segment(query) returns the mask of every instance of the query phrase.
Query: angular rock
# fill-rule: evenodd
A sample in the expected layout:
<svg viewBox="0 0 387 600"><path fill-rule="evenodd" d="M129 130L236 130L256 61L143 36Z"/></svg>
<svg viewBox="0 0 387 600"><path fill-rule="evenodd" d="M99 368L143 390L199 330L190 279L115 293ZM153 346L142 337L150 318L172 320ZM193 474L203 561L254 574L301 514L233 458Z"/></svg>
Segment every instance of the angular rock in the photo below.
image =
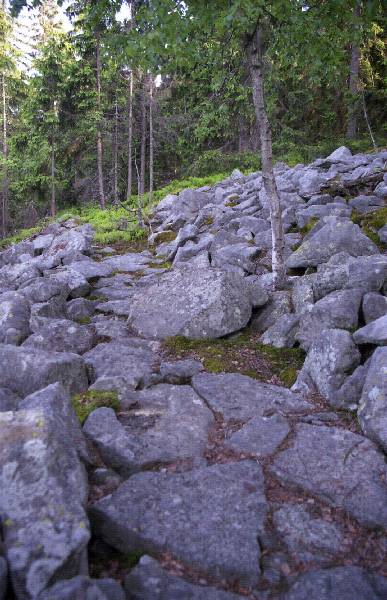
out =
<svg viewBox="0 0 387 600"><path fill-rule="evenodd" d="M330 257L339 252L347 252L352 256L372 255L378 253L378 248L367 236L363 234L359 226L349 221L337 223L327 223L310 238L302 243L300 247L287 259L286 263L289 268L298 268L312 266L317 266L328 261Z"/></svg>
<svg viewBox="0 0 387 600"><path fill-rule="evenodd" d="M226 420L247 420L253 417L269 416L276 413L288 415L302 413L309 410L313 406L300 396L283 387L263 383L249 377L235 373L214 374L208 373L202 373L193 377L192 386L199 396L204 399L213 411L220 412Z"/></svg>
<svg viewBox="0 0 387 600"><path fill-rule="evenodd" d="M164 570L157 561L150 557L145 555L140 560L136 566L125 579L125 586L128 596L132 600L242 600L242 597L235 594L217 589L191 583Z"/></svg>
<svg viewBox="0 0 387 600"><path fill-rule="evenodd" d="M88 449L87 444L78 419L75 413L70 396L66 393L61 384L55 383L28 396L19 403L19 410L40 410L51 419L57 423L57 429L61 432L63 443L70 451L76 450L81 460L87 463L91 462L90 454Z"/></svg>
<svg viewBox="0 0 387 600"><path fill-rule="evenodd" d="M261 467L252 460L208 467L180 474L156 473L148 472L135 475L125 482L109 498L105 498L92 505L91 514L97 534L114 547L124 552L140 551L150 553L169 552L178 559L216 577L239 580L243 585L255 585L259 577L259 564L260 552L258 538L263 532L267 506L263 489L264 485Z"/></svg>
<svg viewBox="0 0 387 600"><path fill-rule="evenodd" d="M122 588L119 583L112 579L102 579L94 580L84 576L78 576L71 579L67 579L59 582L41 594L37 600L125 600L126 596Z"/></svg>
<svg viewBox="0 0 387 600"><path fill-rule="evenodd" d="M387 313L385 315L369 323L365 326L358 330L353 334L353 338L356 344L364 344L387 345Z"/></svg>
<svg viewBox="0 0 387 600"><path fill-rule="evenodd" d="M128 253L104 259L103 263L108 265L113 268L114 271L130 272L134 272L141 271L144 267L151 260L151 255L144 255L136 253Z"/></svg>
<svg viewBox="0 0 387 600"><path fill-rule="evenodd" d="M387 257L380 255L375 255L367 257L361 257L355 258L343 253L332 257L328 263L319 266L313 284L313 289L316 301L333 291L340 289L362 289L366 292L374 291L377 292L383 287L384 282L387 277Z"/></svg>
<svg viewBox="0 0 387 600"><path fill-rule="evenodd" d="M361 397L362 392L368 370L368 365L359 365L353 372L352 374L347 377L341 386L334 394L334 401L335 407L352 410L356 410Z"/></svg>
<svg viewBox="0 0 387 600"><path fill-rule="evenodd" d="M380 445L387 451L387 348L377 348L371 358L369 367L362 393L359 406L358 415L360 424L365 435Z"/></svg>
<svg viewBox="0 0 387 600"><path fill-rule="evenodd" d="M19 291L32 303L41 303L49 301L54 298L60 298L65 300L69 294L69 290L66 285L48 278L46 277L40 277L25 285L20 286Z"/></svg>
<svg viewBox="0 0 387 600"><path fill-rule="evenodd" d="M362 436L341 428L299 424L296 428L296 437L291 447L285 450L276 457L270 468L271 472L283 483L297 486L307 491L333 506L342 508L348 512L362 524L369 527L387 527L387 485L386 481L387 469L384 456L371 441Z"/></svg>
<svg viewBox="0 0 387 600"><path fill-rule="evenodd" d="M358 365L360 361L360 354L349 333L346 331L338 329L327 329L322 331L319 337L315 339L309 350L303 366L292 389L294 391L303 391L307 393L311 391L317 391L334 406L336 406L336 393L343 384L345 380L354 370Z"/></svg>
<svg viewBox="0 0 387 600"><path fill-rule="evenodd" d="M33 333L50 321L60 319L65 319L67 310L67 308L65 300L59 296L55 296L46 302L34 304L31 307L30 328Z"/></svg>
<svg viewBox="0 0 387 600"><path fill-rule="evenodd" d="M28 302L23 295L17 292L6 292L0 295L0 343L14 344L18 345L29 335L30 331L29 321L30 319L30 307Z"/></svg>
<svg viewBox="0 0 387 600"><path fill-rule="evenodd" d="M97 262L91 259L75 262L71 262L71 269L81 274L87 281L91 281L103 277L108 277L113 273L114 269L112 265L105 262Z"/></svg>
<svg viewBox="0 0 387 600"><path fill-rule="evenodd" d="M121 415L122 425L117 419L112 409L100 408L91 413L84 426L84 431L97 447L106 465L119 473L122 477L129 477L132 473L162 463L170 463L180 460L200 458L206 446L210 426L213 422L213 415L191 388L186 386L159 385L147 390L135 393L134 406Z"/></svg>
<svg viewBox="0 0 387 600"><path fill-rule="evenodd" d="M229 448L237 452L252 454L263 457L273 454L278 447L287 436L290 430L287 419L277 413L269 417L262 417L260 416L254 417L240 429L231 435L224 443L225 447Z"/></svg>
<svg viewBox="0 0 387 600"><path fill-rule="evenodd" d="M71 266L65 266L67 267L60 268L51 273L47 273L52 280L60 283L63 285L67 285L71 297L76 298L86 296L90 291L90 286L86 278L80 273L72 269Z"/></svg>
<svg viewBox="0 0 387 600"><path fill-rule="evenodd" d="M385 225L380 229L378 230L378 234L379 238L382 243L387 244L387 225Z"/></svg>
<svg viewBox="0 0 387 600"><path fill-rule="evenodd" d="M282 538L288 549L295 557L298 562L306 563L315 562L322 565L332 563L335 556L343 551L344 547L343 535L338 526L322 519L313 517L302 505L292 504L285 504L273 513L273 522L279 536Z"/></svg>
<svg viewBox="0 0 387 600"><path fill-rule="evenodd" d="M18 405L20 400L19 396L9 389L1 387L0 390L0 412L15 411L18 409Z"/></svg>
<svg viewBox="0 0 387 600"><path fill-rule="evenodd" d="M160 374L163 379L164 383L175 384L184 384L189 383L192 377L205 369L200 361L192 359L186 359L184 360L180 360L173 362L163 362L160 366Z"/></svg>
<svg viewBox="0 0 387 600"><path fill-rule="evenodd" d="M266 330L261 339L261 343L273 346L277 348L290 348L294 346L299 323L300 321L300 316L293 314L284 314L278 318L274 324Z"/></svg>
<svg viewBox="0 0 387 600"><path fill-rule="evenodd" d="M92 236L91 232L87 232L86 230L69 229L58 235L55 237L49 247L44 250L43 255L45 257L55 256L57 258L62 259L70 255L78 252L82 253L86 253L91 249Z"/></svg>
<svg viewBox="0 0 387 600"><path fill-rule="evenodd" d="M299 576L289 591L281 596L281 600L382 600L386 597L387 591L387 578L382 577L368 572L364 569L354 566L347 566L308 572Z"/></svg>
<svg viewBox="0 0 387 600"><path fill-rule="evenodd" d="M35 598L56 580L85 574L87 570L86 548L90 535L87 517L84 507L87 499L87 476L74 450L62 442L63 432L58 428L55 420L41 409L15 412L0 413L0 510L3 526L4 546L13 585L18 598Z"/></svg>
<svg viewBox="0 0 387 600"><path fill-rule="evenodd" d="M17 244L14 244L6 250L0 253L0 268L6 265L12 265L18 263L20 257L27 254L31 259L34 255L34 245L29 241L23 241Z"/></svg>
<svg viewBox="0 0 387 600"><path fill-rule="evenodd" d="M22 397L43 388L52 383L61 382L66 391L71 394L84 391L89 387L84 360L76 354L51 352L29 348L0 344L0 363L2 367L0 371L0 386L8 388Z"/></svg>
<svg viewBox="0 0 387 600"><path fill-rule="evenodd" d="M93 302L89 300L82 298L77 298L72 300L67 303L66 308L67 318L76 321L86 321L93 315L95 311Z"/></svg>
<svg viewBox="0 0 387 600"><path fill-rule="evenodd" d="M358 324L358 317L363 291L356 289L342 290L330 293L322 299L318 301L306 312L301 316L299 329L295 338L299 342L302 349L308 350L314 340L318 338L324 329L343 329L352 330L356 328Z"/></svg>
<svg viewBox="0 0 387 600"><path fill-rule="evenodd" d="M47 351L62 352L72 352L78 354L83 354L91 349L97 342L97 338L94 327L89 325L79 325L73 321L62 319L64 320L55 320L48 322L40 328L23 343L23 347L30 347Z"/></svg>
<svg viewBox="0 0 387 600"><path fill-rule="evenodd" d="M7 582L7 576L8 570L6 561L3 556L0 556L0 600L6 600L7 588L8 583Z"/></svg>
<svg viewBox="0 0 387 600"><path fill-rule="evenodd" d="M387 298L384 296L375 292L371 292L364 295L362 303L362 309L365 322L367 324L387 314Z"/></svg>
<svg viewBox="0 0 387 600"><path fill-rule="evenodd" d="M266 291L262 285L259 277L252 275L245 278L245 280L250 290L250 295L252 306L256 308L264 306L268 301L269 297Z"/></svg>
<svg viewBox="0 0 387 600"><path fill-rule="evenodd" d="M288 315L292 311L291 296L288 291L276 291L271 296L269 301L252 320L251 326L254 331L263 332L276 323L278 319L284 315Z"/></svg>
<svg viewBox="0 0 387 600"><path fill-rule="evenodd" d="M251 317L251 303L244 280L238 274L226 273L216 269L177 269L163 274L150 284L135 290L131 299L131 308L128 321L129 325L138 335L148 338L165 338L169 336L181 335L193 338L219 337L243 328Z"/></svg>
<svg viewBox="0 0 387 600"><path fill-rule="evenodd" d="M338 148L328 156L325 160L326 162L335 163L351 161L353 157L350 149L344 146L342 146Z"/></svg>
<svg viewBox="0 0 387 600"><path fill-rule="evenodd" d="M145 385L150 379L156 367L157 355L148 348L143 346L128 345L125 340L120 340L109 343L102 343L83 355L85 361L89 372L89 377L92 382L99 378L114 377L120 377L126 382L129 387L136 388L141 385Z"/></svg>

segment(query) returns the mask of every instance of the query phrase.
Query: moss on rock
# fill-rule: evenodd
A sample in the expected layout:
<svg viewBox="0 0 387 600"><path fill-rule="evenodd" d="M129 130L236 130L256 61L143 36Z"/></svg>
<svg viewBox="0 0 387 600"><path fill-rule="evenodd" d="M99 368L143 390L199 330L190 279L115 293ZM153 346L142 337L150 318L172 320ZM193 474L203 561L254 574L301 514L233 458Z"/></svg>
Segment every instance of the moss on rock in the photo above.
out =
<svg viewBox="0 0 387 600"><path fill-rule="evenodd" d="M118 391L110 390L87 390L89 391L73 396L72 401L74 409L82 425L83 424L92 411L98 408L103 407L111 408L115 411L119 409Z"/></svg>

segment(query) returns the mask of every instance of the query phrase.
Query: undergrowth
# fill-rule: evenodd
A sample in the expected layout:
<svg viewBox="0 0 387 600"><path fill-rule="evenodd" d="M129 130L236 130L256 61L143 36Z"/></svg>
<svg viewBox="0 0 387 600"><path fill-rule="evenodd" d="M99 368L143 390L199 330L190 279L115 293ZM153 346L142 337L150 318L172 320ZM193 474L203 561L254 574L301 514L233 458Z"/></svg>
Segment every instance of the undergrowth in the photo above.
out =
<svg viewBox="0 0 387 600"><path fill-rule="evenodd" d="M87 390L89 391L73 396L72 401L74 409L78 417L79 421L83 424L92 411L98 408L103 407L111 408L118 411L119 407L118 393L116 391L94 390Z"/></svg>

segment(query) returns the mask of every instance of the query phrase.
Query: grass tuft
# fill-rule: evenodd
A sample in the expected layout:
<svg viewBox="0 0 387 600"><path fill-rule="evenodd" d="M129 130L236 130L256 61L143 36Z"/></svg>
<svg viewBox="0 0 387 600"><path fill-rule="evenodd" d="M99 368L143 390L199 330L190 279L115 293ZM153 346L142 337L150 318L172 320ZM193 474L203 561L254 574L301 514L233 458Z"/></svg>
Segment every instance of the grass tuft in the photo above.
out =
<svg viewBox="0 0 387 600"><path fill-rule="evenodd" d="M119 409L118 391L110 390L88 390L87 392L75 395L72 399L73 406L80 422L83 424L92 411L98 408L103 407L111 408L116 411Z"/></svg>

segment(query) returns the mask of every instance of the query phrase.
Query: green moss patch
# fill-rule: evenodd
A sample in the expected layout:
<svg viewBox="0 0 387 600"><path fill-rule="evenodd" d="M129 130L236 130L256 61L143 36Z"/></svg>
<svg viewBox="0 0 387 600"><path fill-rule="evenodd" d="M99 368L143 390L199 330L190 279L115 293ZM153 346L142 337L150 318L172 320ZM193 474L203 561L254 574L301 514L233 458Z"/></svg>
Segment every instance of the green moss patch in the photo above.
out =
<svg viewBox="0 0 387 600"><path fill-rule="evenodd" d="M111 408L116 411L119 409L118 391L96 390L89 390L87 392L73 396L72 401L74 409L82 425L93 410L102 407Z"/></svg>
<svg viewBox="0 0 387 600"><path fill-rule="evenodd" d="M368 236L379 248L383 250L387 249L387 245L381 242L377 233L383 226L387 224L387 206L366 214L361 214L354 210L351 217L353 222L361 227L364 234Z"/></svg>
<svg viewBox="0 0 387 600"><path fill-rule="evenodd" d="M170 269L172 265L172 263L168 261L165 261L161 263L154 262L150 262L148 265L149 268L162 269Z"/></svg>
<svg viewBox="0 0 387 600"><path fill-rule="evenodd" d="M310 222L303 227L299 231L303 237L306 235L312 230L319 220L319 219L320 218L314 217L309 221Z"/></svg>
<svg viewBox="0 0 387 600"><path fill-rule="evenodd" d="M89 316L85 316L83 317L79 317L73 320L77 323L81 325L86 325L91 323L91 319Z"/></svg>
<svg viewBox="0 0 387 600"><path fill-rule="evenodd" d="M171 358L184 358L193 357L201 360L205 369L211 373L232 372L237 372L259 380L284 385L289 387L295 382L298 370L303 366L305 354L301 349L279 349L259 343L259 336L246 329L245 332L226 338L212 340L208 339L202 340L193 340L179 336L168 338L164 343L164 347Z"/></svg>
<svg viewBox="0 0 387 600"><path fill-rule="evenodd" d="M175 240L177 236L177 233L173 231L165 231L158 234L157 235L155 242L158 245L162 243L167 243L171 242Z"/></svg>

